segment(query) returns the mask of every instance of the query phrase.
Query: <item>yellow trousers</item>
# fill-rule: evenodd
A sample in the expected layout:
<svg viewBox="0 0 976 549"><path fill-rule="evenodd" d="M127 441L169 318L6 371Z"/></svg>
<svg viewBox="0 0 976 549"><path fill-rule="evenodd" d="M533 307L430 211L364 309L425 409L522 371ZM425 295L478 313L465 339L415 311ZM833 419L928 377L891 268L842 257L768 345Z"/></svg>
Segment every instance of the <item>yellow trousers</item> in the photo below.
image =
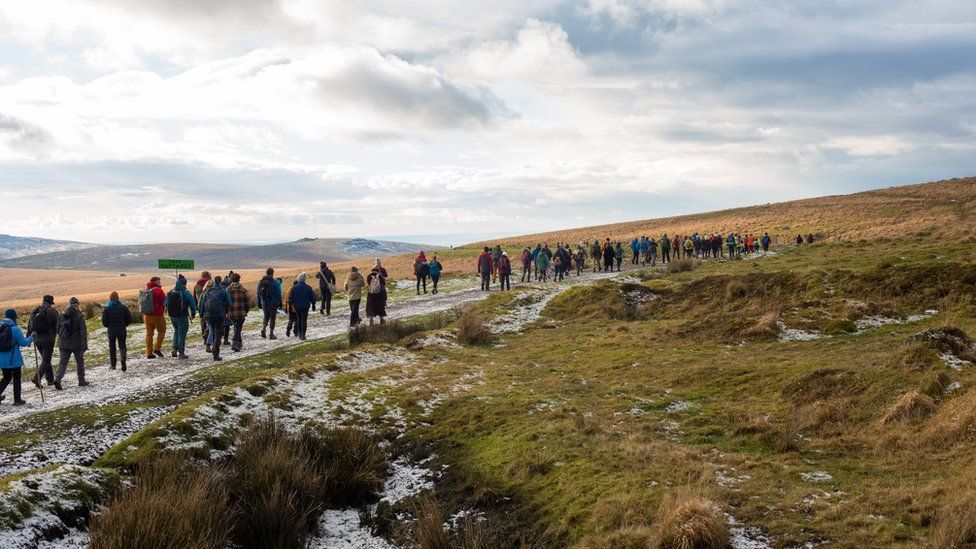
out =
<svg viewBox="0 0 976 549"><path fill-rule="evenodd" d="M157 316L143 315L143 318L146 330L146 342L147 356L154 354L154 351L161 351L166 330L166 322L164 316ZM157 337L154 342L154 332Z"/></svg>

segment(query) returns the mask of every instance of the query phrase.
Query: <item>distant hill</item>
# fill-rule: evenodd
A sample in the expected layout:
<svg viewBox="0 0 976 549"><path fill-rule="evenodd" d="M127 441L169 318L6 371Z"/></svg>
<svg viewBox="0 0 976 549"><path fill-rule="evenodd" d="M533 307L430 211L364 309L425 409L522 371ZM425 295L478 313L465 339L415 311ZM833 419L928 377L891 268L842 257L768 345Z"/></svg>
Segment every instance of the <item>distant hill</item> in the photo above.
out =
<svg viewBox="0 0 976 549"><path fill-rule="evenodd" d="M64 246L40 253L0 260L0 267L24 269L119 271L151 271L156 269L156 260L160 258L193 259L199 268L216 269L258 269L270 266L287 267L315 264L319 261L338 262L365 257L380 257L438 248L408 243L357 238L349 239L304 238L297 241L263 245L204 244L82 245L75 247Z"/></svg>
<svg viewBox="0 0 976 549"><path fill-rule="evenodd" d="M82 249L95 245L79 242L56 240L32 237L22 237L0 234L0 260L47 253Z"/></svg>

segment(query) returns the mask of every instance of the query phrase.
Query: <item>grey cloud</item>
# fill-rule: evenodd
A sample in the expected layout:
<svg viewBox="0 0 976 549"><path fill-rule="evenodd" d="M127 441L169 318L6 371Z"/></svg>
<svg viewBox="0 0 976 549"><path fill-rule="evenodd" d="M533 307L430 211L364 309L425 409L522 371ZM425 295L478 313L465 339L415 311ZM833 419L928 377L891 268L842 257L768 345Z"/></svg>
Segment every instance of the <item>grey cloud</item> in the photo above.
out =
<svg viewBox="0 0 976 549"><path fill-rule="evenodd" d="M25 150L36 150L41 148L51 141L51 135L44 129L38 126L18 118L0 113L0 139L4 139L14 148Z"/></svg>

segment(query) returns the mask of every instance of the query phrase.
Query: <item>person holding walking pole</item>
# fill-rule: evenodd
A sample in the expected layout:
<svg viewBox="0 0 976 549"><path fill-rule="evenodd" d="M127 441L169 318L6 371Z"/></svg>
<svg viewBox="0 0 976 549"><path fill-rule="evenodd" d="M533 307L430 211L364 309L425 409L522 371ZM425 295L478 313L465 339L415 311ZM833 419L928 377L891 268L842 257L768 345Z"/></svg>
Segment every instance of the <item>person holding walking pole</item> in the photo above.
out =
<svg viewBox="0 0 976 549"><path fill-rule="evenodd" d="M14 405L22 405L26 403L21 397L21 374L24 363L20 347L30 346L33 342L33 336L25 337L16 322L18 313L13 309L7 309L4 313L4 317L0 324L0 369L2 369L2 379L0 379L0 402L4 397L4 392L9 384L13 381Z"/></svg>

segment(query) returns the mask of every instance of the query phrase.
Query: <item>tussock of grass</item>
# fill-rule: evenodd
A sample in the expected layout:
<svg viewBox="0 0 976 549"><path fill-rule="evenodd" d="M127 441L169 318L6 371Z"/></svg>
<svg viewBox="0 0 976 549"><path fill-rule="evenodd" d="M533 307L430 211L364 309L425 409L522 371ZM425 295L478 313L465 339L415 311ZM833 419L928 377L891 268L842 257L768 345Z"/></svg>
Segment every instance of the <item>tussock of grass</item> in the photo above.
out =
<svg viewBox="0 0 976 549"><path fill-rule="evenodd" d="M952 382L951 378L944 372L936 373L925 386L923 393L927 395L937 402L942 400L945 396L946 391Z"/></svg>
<svg viewBox="0 0 976 549"><path fill-rule="evenodd" d="M689 258L677 260L668 263L667 270L668 273L674 273L687 272L691 271L700 265L700 261Z"/></svg>
<svg viewBox="0 0 976 549"><path fill-rule="evenodd" d="M966 332L956 327L947 326L935 329L929 329L910 338L910 343L919 343L927 346L934 351L951 354L963 360L976 361L976 346Z"/></svg>
<svg viewBox="0 0 976 549"><path fill-rule="evenodd" d="M111 502L102 513L93 517L90 525L91 547L96 549L203 548L227 546L235 516L228 508L229 494L223 469L188 465L184 456L176 454L163 454L140 468L133 487L124 491Z"/></svg>
<svg viewBox="0 0 976 549"><path fill-rule="evenodd" d="M457 322L456 333L456 340L463 345L485 345L493 343L496 339L495 335L491 330L487 319L484 314L476 310L471 310L461 315Z"/></svg>
<svg viewBox="0 0 976 549"><path fill-rule="evenodd" d="M969 443L976 439L976 391L970 390L943 403L939 409L928 421L923 432L922 444L940 447L947 447L959 444Z"/></svg>
<svg viewBox="0 0 976 549"><path fill-rule="evenodd" d="M361 325L349 331L348 335L350 347L371 343L391 344L400 342L404 338L413 334L442 328L457 318L458 312L453 310L449 310L409 319L397 319L388 321L382 324Z"/></svg>
<svg viewBox="0 0 976 549"><path fill-rule="evenodd" d="M326 430L318 430L311 428L303 431L300 435L304 449L308 452L324 478L324 498L331 507L349 506L364 502L374 501L382 488L389 469L388 455L382 450L374 436L356 428L342 428Z"/></svg>
<svg viewBox="0 0 976 549"><path fill-rule="evenodd" d="M915 390L912 390L899 397L897 401L888 408L881 421L885 424L908 420L918 420L926 418L936 410L936 404L932 397L921 393Z"/></svg>
<svg viewBox="0 0 976 549"><path fill-rule="evenodd" d="M973 490L972 478L970 474L970 482L959 482L956 486L957 493L951 495L950 501L938 510L934 519L932 534L928 545L933 548L957 548L970 547L976 544L976 494Z"/></svg>
<svg viewBox="0 0 976 549"><path fill-rule="evenodd" d="M897 356L895 362L896 366L903 367L912 370L927 370L941 363L937 351L926 341L913 339L908 342L905 347Z"/></svg>
<svg viewBox="0 0 976 549"><path fill-rule="evenodd" d="M716 504L697 491L685 490L665 495L658 509L657 530L657 545L663 549L723 549L729 545L729 530L723 515Z"/></svg>
<svg viewBox="0 0 976 549"><path fill-rule="evenodd" d="M444 526L444 515L440 507L433 498L428 497L420 500L413 507L412 511L414 516L413 531L416 545L423 549L454 549L450 537Z"/></svg>

